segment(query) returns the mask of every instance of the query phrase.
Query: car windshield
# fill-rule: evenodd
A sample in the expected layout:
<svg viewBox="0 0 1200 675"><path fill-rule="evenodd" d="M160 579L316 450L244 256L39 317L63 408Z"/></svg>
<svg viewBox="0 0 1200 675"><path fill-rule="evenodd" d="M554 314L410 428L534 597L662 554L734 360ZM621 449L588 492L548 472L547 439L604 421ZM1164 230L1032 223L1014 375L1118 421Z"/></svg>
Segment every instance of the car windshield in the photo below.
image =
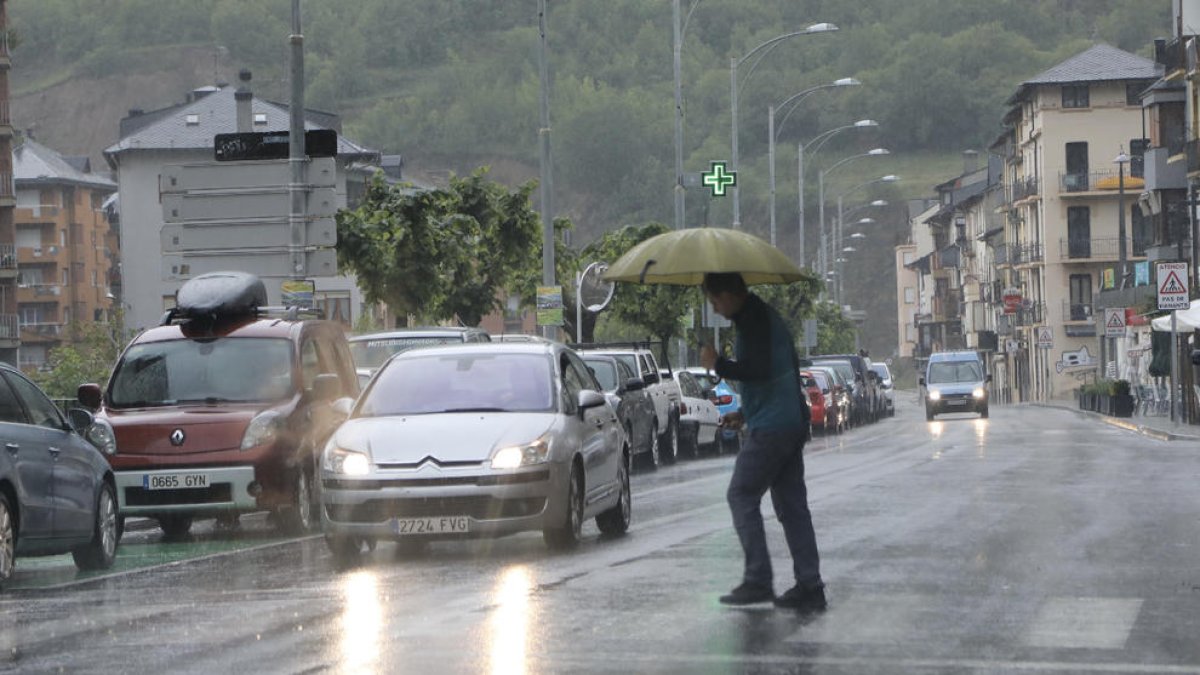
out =
<svg viewBox="0 0 1200 675"><path fill-rule="evenodd" d="M287 398L293 391L292 354L291 343L288 339L224 337L200 340L184 339L133 345L124 355L114 373L109 395L111 405L116 408L170 405L197 402L203 403L269 401Z"/></svg>
<svg viewBox="0 0 1200 675"><path fill-rule="evenodd" d="M618 377L615 364L611 361L600 359L596 360L584 359L585 363L592 371L600 385L606 391L613 391L617 389L618 385Z"/></svg>
<svg viewBox="0 0 1200 675"><path fill-rule="evenodd" d="M459 343L463 341L459 335L425 336L382 337L377 339L357 340L350 343L351 354L357 368L378 368L393 355L400 352L419 347Z"/></svg>
<svg viewBox="0 0 1200 675"><path fill-rule="evenodd" d="M980 364L976 361L948 361L931 363L929 367L927 382L931 384L960 383L981 382L983 378Z"/></svg>
<svg viewBox="0 0 1200 675"><path fill-rule="evenodd" d="M874 362L871 366L871 370L877 373L881 379L886 380L890 379L890 373L888 368L886 364L874 364Z"/></svg>
<svg viewBox="0 0 1200 675"><path fill-rule="evenodd" d="M397 358L377 374L373 383L360 402L356 417L367 417L455 412L542 412L554 409L553 378L548 357L538 354L506 354L466 352L460 353Z"/></svg>
<svg viewBox="0 0 1200 675"><path fill-rule="evenodd" d="M856 374L854 368L849 362L841 361L822 362L823 365L839 372L845 381L851 383L855 382L855 376Z"/></svg>

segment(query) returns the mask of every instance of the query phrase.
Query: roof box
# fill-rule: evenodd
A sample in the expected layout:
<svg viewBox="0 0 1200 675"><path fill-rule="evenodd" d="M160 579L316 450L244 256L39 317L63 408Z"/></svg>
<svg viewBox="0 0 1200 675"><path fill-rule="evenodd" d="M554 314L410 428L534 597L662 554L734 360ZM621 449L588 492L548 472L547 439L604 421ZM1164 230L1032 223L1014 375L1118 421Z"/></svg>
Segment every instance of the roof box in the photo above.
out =
<svg viewBox="0 0 1200 675"><path fill-rule="evenodd" d="M176 294L176 307L165 316L163 322L168 323L175 318L210 318L255 315L261 307L267 305L267 292L264 284L256 275L235 271L202 274L185 282Z"/></svg>

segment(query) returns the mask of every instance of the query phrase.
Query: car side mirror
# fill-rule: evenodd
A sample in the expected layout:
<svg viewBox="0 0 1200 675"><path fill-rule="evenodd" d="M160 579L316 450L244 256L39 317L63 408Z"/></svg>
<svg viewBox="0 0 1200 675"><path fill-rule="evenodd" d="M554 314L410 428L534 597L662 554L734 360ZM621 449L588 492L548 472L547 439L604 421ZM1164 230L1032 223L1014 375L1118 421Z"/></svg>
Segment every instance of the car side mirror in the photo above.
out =
<svg viewBox="0 0 1200 675"><path fill-rule="evenodd" d="M91 412L82 408L73 408L67 411L67 418L71 427L76 433L83 434L94 423L94 417Z"/></svg>
<svg viewBox="0 0 1200 675"><path fill-rule="evenodd" d="M639 391L645 389L645 382L640 378L634 377L626 380L623 385L624 391L629 392Z"/></svg>
<svg viewBox="0 0 1200 675"><path fill-rule="evenodd" d="M993 379L991 374L989 374L985 376L985 382L992 382L992 378Z"/></svg>
<svg viewBox="0 0 1200 675"><path fill-rule="evenodd" d="M313 400L321 402L327 402L335 400L340 393L341 389L340 379L336 374L330 373L323 373L316 376L313 383L311 391Z"/></svg>
<svg viewBox="0 0 1200 675"><path fill-rule="evenodd" d="M1191 360L1194 365L1200 365L1200 350L1193 350L1191 353Z"/></svg>
<svg viewBox="0 0 1200 675"><path fill-rule="evenodd" d="M80 384L77 390L77 398L81 404L90 409L95 410L101 408L102 398L102 391L99 385L94 383Z"/></svg>
<svg viewBox="0 0 1200 675"><path fill-rule="evenodd" d="M655 373L648 373L643 376L643 380L646 385L656 384L662 381L659 375Z"/></svg>
<svg viewBox="0 0 1200 675"><path fill-rule="evenodd" d="M606 404L607 400L602 393L592 390L581 390L577 396L577 407L581 418L587 409L599 407Z"/></svg>
<svg viewBox="0 0 1200 675"><path fill-rule="evenodd" d="M675 379L673 372L669 371L663 371L661 374L661 379L670 381Z"/></svg>

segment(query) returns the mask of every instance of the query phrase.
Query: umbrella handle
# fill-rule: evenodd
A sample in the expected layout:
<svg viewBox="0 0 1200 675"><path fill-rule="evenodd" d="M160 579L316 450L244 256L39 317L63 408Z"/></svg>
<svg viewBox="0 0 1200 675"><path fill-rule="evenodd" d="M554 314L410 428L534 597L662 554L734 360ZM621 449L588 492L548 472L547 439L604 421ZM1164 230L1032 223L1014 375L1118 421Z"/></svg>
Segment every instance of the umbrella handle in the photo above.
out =
<svg viewBox="0 0 1200 675"><path fill-rule="evenodd" d="M648 259L644 265L640 273L639 278L639 283L644 284L646 275L650 267L658 262L654 259Z"/></svg>

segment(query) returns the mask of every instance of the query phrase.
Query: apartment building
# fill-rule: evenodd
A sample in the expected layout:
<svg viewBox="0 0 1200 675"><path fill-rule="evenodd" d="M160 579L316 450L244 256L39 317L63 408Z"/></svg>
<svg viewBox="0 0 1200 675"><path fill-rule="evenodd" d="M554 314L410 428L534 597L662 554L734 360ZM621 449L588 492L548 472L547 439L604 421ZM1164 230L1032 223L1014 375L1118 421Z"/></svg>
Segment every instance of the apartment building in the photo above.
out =
<svg viewBox="0 0 1200 675"><path fill-rule="evenodd" d="M19 338L16 282L18 271L15 249L15 229L13 219L15 203L15 192L12 167L12 147L13 129L11 124L9 100L9 73L11 69L11 58L8 44L9 30L7 19L7 0L0 0L0 360L15 365L18 361Z"/></svg>
<svg viewBox="0 0 1200 675"><path fill-rule="evenodd" d="M997 235L994 258L1001 299L996 303L998 338L1005 341L1004 381L1012 400L1043 400L1070 397L1083 380L1095 377L1103 359L1093 300L1101 285L1130 284L1135 264L1145 261L1151 239L1150 224L1136 203L1145 186L1142 164L1131 161L1147 147L1142 125L1141 94L1163 74L1160 63L1100 43L1021 83L1008 100L1004 131L990 149L1003 158L1002 234ZM1105 270L1121 262L1124 278L1105 279Z"/></svg>
<svg viewBox="0 0 1200 675"><path fill-rule="evenodd" d="M65 157L26 136L12 153L16 192L15 243L19 272L16 291L21 341L18 362L22 369L37 369L47 363L50 350L75 337L81 322L109 320L114 297L109 282L118 257L103 204L118 190L115 182L91 172L88 158Z"/></svg>

